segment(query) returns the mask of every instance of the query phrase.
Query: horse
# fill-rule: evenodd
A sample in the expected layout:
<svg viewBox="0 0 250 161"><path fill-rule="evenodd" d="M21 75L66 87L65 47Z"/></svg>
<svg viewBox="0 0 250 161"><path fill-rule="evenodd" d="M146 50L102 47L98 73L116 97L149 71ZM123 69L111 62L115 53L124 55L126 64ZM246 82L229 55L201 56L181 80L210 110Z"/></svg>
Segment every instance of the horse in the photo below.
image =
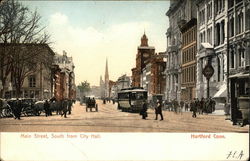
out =
<svg viewBox="0 0 250 161"><path fill-rule="evenodd" d="M55 111L62 116L63 116L63 114L66 119L66 114L68 110L68 102L67 100L64 100L60 101L56 101L50 102L50 109L51 111Z"/></svg>

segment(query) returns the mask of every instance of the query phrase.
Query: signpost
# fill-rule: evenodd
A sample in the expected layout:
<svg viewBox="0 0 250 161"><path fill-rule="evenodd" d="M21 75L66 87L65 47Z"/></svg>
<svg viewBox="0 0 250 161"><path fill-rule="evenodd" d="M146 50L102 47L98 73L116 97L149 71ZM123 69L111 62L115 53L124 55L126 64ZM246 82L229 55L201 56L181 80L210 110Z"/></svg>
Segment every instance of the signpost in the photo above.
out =
<svg viewBox="0 0 250 161"><path fill-rule="evenodd" d="M209 98L209 79L213 76L214 72L214 70L211 64L209 62L204 68L202 72L205 77L206 77L207 81L207 98Z"/></svg>

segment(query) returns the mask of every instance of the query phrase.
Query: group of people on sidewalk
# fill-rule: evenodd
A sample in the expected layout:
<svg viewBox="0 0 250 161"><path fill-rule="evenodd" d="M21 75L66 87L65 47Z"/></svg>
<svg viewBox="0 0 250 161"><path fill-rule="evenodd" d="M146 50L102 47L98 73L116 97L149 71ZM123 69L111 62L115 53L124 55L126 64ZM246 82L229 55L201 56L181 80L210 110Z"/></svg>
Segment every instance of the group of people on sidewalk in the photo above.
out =
<svg viewBox="0 0 250 161"><path fill-rule="evenodd" d="M192 117L195 118L197 117L197 112L200 114L207 113L211 113L215 111L215 102L211 97L207 98L203 98L203 96L200 101L198 98L194 98L193 100L189 101L182 101L178 102L177 100L173 100L169 103L165 102L164 106L165 105L168 106L168 110L170 111L174 111L176 113L181 113L181 115L184 107L185 109L185 111L191 111L192 113ZM163 116L162 111L163 104L161 100L159 100L158 98L157 103L154 109L155 109L155 116L156 114L155 120L157 120L159 115L161 116L161 120L163 120ZM146 119L147 115L147 105L146 101L143 105L143 107L140 113L141 116L142 114L142 119Z"/></svg>
<svg viewBox="0 0 250 161"><path fill-rule="evenodd" d="M159 120L163 120L164 118L163 119L162 108L162 101L158 100L157 101L156 105L154 109L155 109L155 116L156 114L155 120L158 120L158 115L160 115L161 119ZM143 104L142 110L140 111L140 115L142 115L142 119L146 119L147 116L148 118L147 111L147 104L145 101Z"/></svg>

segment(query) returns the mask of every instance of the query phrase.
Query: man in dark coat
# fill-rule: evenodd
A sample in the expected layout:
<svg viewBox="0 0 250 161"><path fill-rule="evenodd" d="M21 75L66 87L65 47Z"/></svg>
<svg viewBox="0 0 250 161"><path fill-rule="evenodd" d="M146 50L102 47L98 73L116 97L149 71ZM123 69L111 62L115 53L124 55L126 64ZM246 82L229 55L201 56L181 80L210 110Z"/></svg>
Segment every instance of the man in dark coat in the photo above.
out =
<svg viewBox="0 0 250 161"><path fill-rule="evenodd" d="M49 112L50 106L50 105L47 99L44 104L44 108L46 117L50 115L50 110Z"/></svg>
<svg viewBox="0 0 250 161"><path fill-rule="evenodd" d="M181 112L184 106L184 101L182 99L180 102Z"/></svg>
<svg viewBox="0 0 250 161"><path fill-rule="evenodd" d="M70 115L71 114L72 106L73 102L72 104L73 101L72 100L68 100L68 114Z"/></svg>
<svg viewBox="0 0 250 161"><path fill-rule="evenodd" d="M197 108L195 101L195 98L192 102L191 100L190 107L190 111L194 112L193 113L192 116L194 118L198 117L196 116Z"/></svg>
<svg viewBox="0 0 250 161"><path fill-rule="evenodd" d="M162 107L162 102L159 100L157 100L157 105L155 109L155 112L156 116L155 120L158 120L158 114L160 114L161 118L161 120L163 120Z"/></svg>
<svg viewBox="0 0 250 161"><path fill-rule="evenodd" d="M61 117L64 116L64 118L67 118L67 113L68 109L67 106L68 108L67 101L66 99L61 101L61 106L62 110Z"/></svg>
<svg viewBox="0 0 250 161"><path fill-rule="evenodd" d="M145 101L143 104L143 105L142 109L140 113L142 115L142 119L146 119L147 115L147 105Z"/></svg>
<svg viewBox="0 0 250 161"><path fill-rule="evenodd" d="M15 109L16 107L15 112L16 114L15 115L18 120L20 120L20 119L22 108L21 100L17 99Z"/></svg>

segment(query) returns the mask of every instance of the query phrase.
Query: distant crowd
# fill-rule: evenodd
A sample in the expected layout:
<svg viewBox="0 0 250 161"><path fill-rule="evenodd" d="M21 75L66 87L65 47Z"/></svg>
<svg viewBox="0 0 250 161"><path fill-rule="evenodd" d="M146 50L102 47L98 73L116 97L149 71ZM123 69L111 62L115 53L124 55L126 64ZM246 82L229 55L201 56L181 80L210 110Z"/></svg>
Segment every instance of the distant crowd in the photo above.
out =
<svg viewBox="0 0 250 161"><path fill-rule="evenodd" d="M194 100L188 101L182 101L182 100L179 102L175 99L169 102L170 101L163 101L159 99L157 99L156 104L152 104L150 105L154 107L156 117L155 118L156 121L158 119L158 115L160 115L162 121L163 119L162 108L166 107L165 108L169 111L172 111L178 114L178 113L182 114L182 111L191 111L192 113L192 117L195 118L197 117L197 113L200 114L207 113L205 114L211 113L215 111L215 107L216 103L211 97L209 98L201 98L200 100L197 98L192 99ZM140 113L141 116L142 114L142 119L146 119L147 115L147 103L145 102Z"/></svg>

